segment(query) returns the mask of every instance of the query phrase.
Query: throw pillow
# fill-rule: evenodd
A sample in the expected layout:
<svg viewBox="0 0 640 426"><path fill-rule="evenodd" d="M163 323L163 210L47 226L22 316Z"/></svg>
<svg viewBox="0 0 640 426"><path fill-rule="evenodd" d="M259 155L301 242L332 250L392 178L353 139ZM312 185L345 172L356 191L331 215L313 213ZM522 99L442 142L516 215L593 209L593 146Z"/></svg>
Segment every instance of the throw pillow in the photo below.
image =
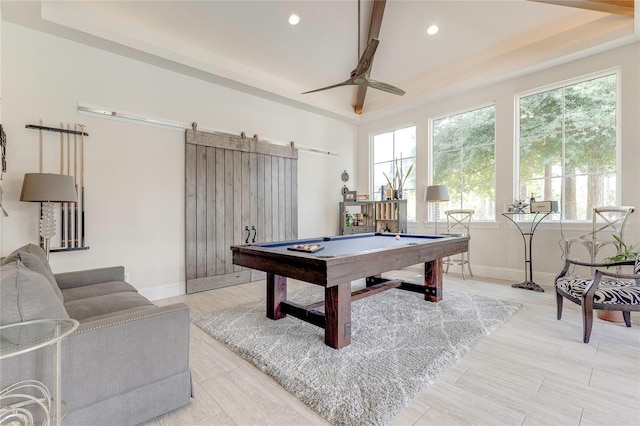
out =
<svg viewBox="0 0 640 426"><path fill-rule="evenodd" d="M42 275L49 281L55 294L59 297L60 300L64 303L63 295L52 272L50 268L47 268L40 258L37 255L27 252L22 251L17 254L18 259L29 269Z"/></svg>
<svg viewBox="0 0 640 426"><path fill-rule="evenodd" d="M0 261L0 265L8 264L16 260L19 252L25 252L33 254L39 257L47 269L52 273L45 251L39 246L31 243L29 243L15 250L6 257Z"/></svg>
<svg viewBox="0 0 640 426"><path fill-rule="evenodd" d="M5 325L39 319L56 319L69 317L61 301L54 292L51 285L44 276L28 268L18 259L16 262L4 265L0 268L0 299L1 303L0 316L0 325Z"/></svg>

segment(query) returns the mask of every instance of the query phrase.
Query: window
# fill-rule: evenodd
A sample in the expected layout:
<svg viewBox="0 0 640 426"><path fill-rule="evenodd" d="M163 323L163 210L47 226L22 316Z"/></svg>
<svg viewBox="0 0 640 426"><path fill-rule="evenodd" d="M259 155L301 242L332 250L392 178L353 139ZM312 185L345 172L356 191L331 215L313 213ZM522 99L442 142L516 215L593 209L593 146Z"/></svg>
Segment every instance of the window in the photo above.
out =
<svg viewBox="0 0 640 426"><path fill-rule="evenodd" d="M415 162L416 142L416 126L409 127L373 136L373 186L372 191L374 200L381 200L381 186L393 186L395 176L396 186L399 180L403 182L400 196L407 201L407 220L415 220L416 204Z"/></svg>
<svg viewBox="0 0 640 426"><path fill-rule="evenodd" d="M432 128L432 142L433 152L432 159L433 185L446 185L449 191L450 199L447 208L475 209L474 220L495 220L495 105L482 108L434 120Z"/></svg>
<svg viewBox="0 0 640 426"><path fill-rule="evenodd" d="M616 204L616 154L617 74L611 74L520 97L518 101L519 130L518 134L519 198L528 200L533 193L537 200L558 200L562 217L566 220L590 220L593 207Z"/></svg>

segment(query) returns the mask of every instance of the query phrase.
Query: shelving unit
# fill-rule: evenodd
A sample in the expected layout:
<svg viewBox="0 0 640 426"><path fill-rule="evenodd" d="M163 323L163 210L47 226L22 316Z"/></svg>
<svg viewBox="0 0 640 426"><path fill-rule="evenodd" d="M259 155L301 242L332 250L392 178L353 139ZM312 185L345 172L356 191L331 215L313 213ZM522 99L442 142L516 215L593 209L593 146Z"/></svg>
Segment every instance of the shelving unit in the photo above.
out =
<svg viewBox="0 0 640 426"><path fill-rule="evenodd" d="M342 235L373 232L387 232L402 233L407 231L407 200L387 200L385 201L355 201L341 202L339 210L339 220L340 226L339 233Z"/></svg>

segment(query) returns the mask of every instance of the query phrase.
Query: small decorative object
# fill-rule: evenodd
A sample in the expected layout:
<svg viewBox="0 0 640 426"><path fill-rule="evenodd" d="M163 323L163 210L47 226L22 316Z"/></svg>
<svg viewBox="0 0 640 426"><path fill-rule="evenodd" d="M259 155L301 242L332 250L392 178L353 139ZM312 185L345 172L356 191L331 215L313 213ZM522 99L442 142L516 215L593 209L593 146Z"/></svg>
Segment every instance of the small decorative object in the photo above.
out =
<svg viewBox="0 0 640 426"><path fill-rule="evenodd" d="M341 194L344 196L349 190L349 188L345 185L344 184L341 190Z"/></svg>
<svg viewBox="0 0 640 426"><path fill-rule="evenodd" d="M353 226L353 215L352 217L351 213L346 213L346 226L349 227Z"/></svg>
<svg viewBox="0 0 640 426"><path fill-rule="evenodd" d="M343 182L347 182L349 179L349 175L346 170L342 172L341 177L341 178Z"/></svg>
<svg viewBox="0 0 640 426"><path fill-rule="evenodd" d="M513 209L512 211L517 214L522 213L526 213L525 210L529 205L524 198L523 200L515 200L513 204L509 206Z"/></svg>
<svg viewBox="0 0 640 426"><path fill-rule="evenodd" d="M386 200L386 189L385 185L380 186L381 200L382 201Z"/></svg>
<svg viewBox="0 0 640 426"><path fill-rule="evenodd" d="M343 192L344 201L355 201L357 193L356 191L347 191Z"/></svg>
<svg viewBox="0 0 640 426"><path fill-rule="evenodd" d="M318 244L295 244L287 248L288 250L295 251L305 252L309 253L313 253L323 249L324 248L322 245Z"/></svg>

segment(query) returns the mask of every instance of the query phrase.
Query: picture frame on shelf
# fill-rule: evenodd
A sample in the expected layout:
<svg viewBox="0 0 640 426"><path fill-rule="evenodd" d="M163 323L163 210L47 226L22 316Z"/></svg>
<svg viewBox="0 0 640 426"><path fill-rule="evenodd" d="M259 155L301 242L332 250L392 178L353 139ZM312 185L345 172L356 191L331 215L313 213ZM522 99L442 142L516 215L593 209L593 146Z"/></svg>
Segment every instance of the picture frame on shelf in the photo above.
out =
<svg viewBox="0 0 640 426"><path fill-rule="evenodd" d="M357 191L345 191L343 194L343 201L347 202L348 201L356 201Z"/></svg>

